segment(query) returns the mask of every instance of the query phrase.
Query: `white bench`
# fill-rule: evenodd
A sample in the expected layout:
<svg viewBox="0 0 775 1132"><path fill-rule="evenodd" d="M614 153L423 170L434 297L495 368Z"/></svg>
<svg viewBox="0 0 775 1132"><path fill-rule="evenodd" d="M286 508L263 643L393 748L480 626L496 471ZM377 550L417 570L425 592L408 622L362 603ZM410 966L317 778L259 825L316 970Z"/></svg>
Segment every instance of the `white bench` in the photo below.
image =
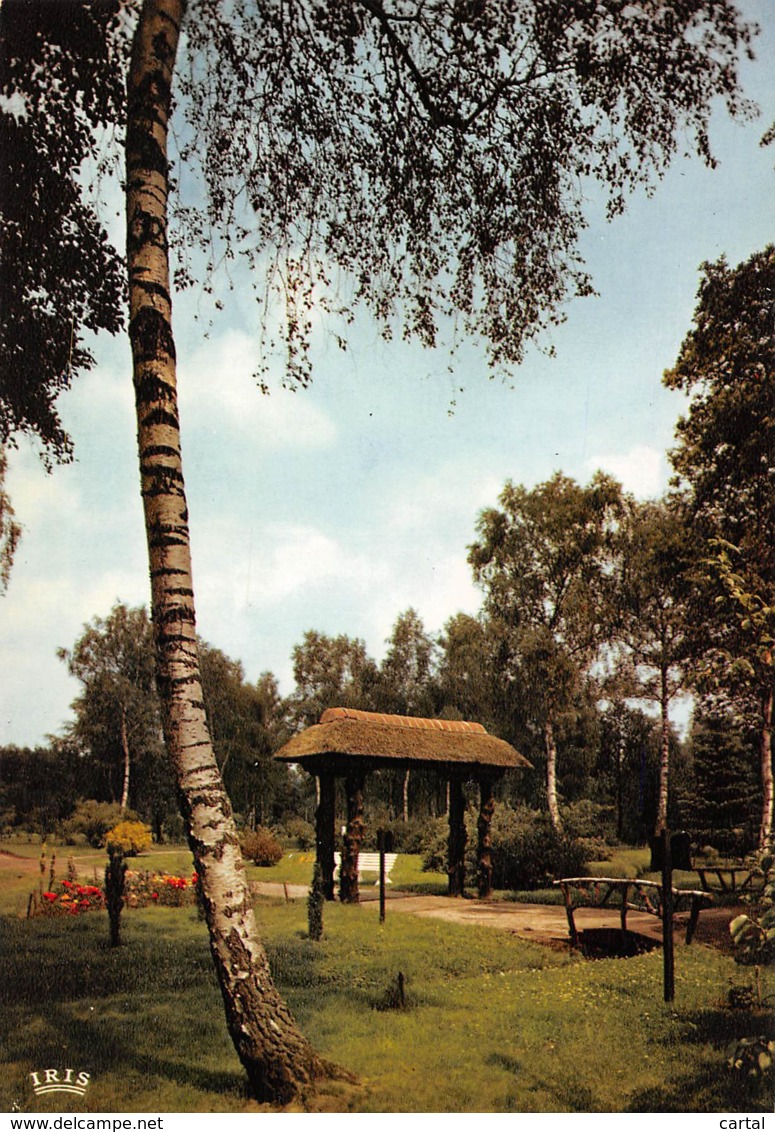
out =
<svg viewBox="0 0 775 1132"><path fill-rule="evenodd" d="M363 878L363 874L376 874L375 884L379 884L380 858L379 852L361 852L358 857L358 873L359 883ZM389 875L396 861L398 853L385 853L385 872L386 884L391 883ZM341 864L341 856L340 852L335 852L334 857L335 862L334 879L339 879Z"/></svg>

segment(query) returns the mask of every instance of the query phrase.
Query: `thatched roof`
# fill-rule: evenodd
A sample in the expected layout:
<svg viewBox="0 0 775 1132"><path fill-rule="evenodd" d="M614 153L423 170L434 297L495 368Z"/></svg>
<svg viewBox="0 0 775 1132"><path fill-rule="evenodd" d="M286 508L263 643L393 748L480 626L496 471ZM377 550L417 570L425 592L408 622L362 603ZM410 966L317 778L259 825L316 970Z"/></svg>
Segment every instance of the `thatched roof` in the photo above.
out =
<svg viewBox="0 0 775 1132"><path fill-rule="evenodd" d="M447 764L470 767L490 767L502 770L532 766L511 745L491 735L478 723L388 715L345 708L331 708L324 712L319 723L308 728L285 744L275 755L277 759L317 769L329 762L354 759L367 761L372 767L405 763Z"/></svg>

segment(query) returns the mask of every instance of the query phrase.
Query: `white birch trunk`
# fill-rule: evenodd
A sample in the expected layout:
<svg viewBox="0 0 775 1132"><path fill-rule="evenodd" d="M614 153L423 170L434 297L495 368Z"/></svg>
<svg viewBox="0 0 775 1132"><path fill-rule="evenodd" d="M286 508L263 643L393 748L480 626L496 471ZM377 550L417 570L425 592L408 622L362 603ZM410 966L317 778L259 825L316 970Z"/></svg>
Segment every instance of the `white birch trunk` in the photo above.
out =
<svg viewBox="0 0 775 1132"><path fill-rule="evenodd" d="M197 649L187 510L182 469L167 243L167 132L172 75L186 0L144 0L134 43L128 81L127 162L127 253L130 295L130 334L137 413L141 485L148 542L158 677L165 740L179 786L189 839L198 873L214 962L224 1001L228 1028L255 1095L264 1102L287 1103L326 1068L305 1040L271 981L266 955L260 942L231 809L216 763L206 723Z"/></svg>

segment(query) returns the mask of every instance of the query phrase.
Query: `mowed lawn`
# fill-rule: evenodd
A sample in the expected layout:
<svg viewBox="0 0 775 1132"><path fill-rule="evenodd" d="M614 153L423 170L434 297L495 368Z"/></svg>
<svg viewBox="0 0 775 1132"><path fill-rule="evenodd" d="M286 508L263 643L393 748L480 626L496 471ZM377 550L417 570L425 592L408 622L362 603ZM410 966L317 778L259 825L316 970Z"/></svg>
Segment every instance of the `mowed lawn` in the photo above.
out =
<svg viewBox="0 0 775 1132"><path fill-rule="evenodd" d="M662 959L659 951L630 960L585 961L564 951L522 941L503 932L395 914L380 927L374 906L325 908L325 938L317 945L306 938L306 903L261 898L255 905L275 977L305 1033L324 1055L358 1075L361 1084L326 1083L305 1103L310 1110L379 1112L756 1111L773 1105L768 1084L736 1078L725 1066L730 1041L765 1029L769 1014L727 1008L729 985L750 983L752 973L716 951L698 945L677 950L676 1000L667 1007L662 1001ZM123 947L108 948L106 916L96 913L65 919L23 919L24 882L12 875L3 879L0 960L2 991L0 1106L6 1111L251 1111L259 1107L246 1097L243 1075L226 1033L220 996L212 971L206 931L194 908L155 908L125 911ZM46 1067L69 1067L92 1074L86 1098L34 1097L28 1073ZM406 1005L396 1006L398 971L404 975ZM774 992L772 972L765 972L765 991ZM183 852L179 872L189 868Z"/></svg>

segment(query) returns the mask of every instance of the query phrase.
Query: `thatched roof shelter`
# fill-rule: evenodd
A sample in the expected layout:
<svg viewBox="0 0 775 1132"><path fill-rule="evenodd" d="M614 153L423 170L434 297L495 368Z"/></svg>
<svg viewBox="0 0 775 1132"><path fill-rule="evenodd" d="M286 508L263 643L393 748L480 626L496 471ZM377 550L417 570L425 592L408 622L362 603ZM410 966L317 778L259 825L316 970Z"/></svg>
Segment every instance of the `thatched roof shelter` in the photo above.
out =
<svg viewBox="0 0 775 1132"><path fill-rule="evenodd" d="M274 756L280 761L298 764L317 778L316 843L324 893L328 899L334 899L336 788L336 778L343 778L346 797L347 823L344 828L340 875L341 901L357 902L359 898L358 857L364 829L363 787L367 775L378 769L404 770L406 791L411 769L423 767L437 772L447 783L449 825L448 860L449 892L457 896L464 891L466 845L464 783L473 779L478 783L481 802L478 821L478 863L479 895L485 897L492 889L492 868L490 827L494 806L494 784L509 770L532 767L511 745L489 734L480 723L398 716L337 707L326 710L318 722L290 740Z"/></svg>
<svg viewBox="0 0 775 1132"><path fill-rule="evenodd" d="M285 744L274 756L281 761L300 764L313 772L329 764L350 765L357 761L367 769L411 767L423 763L434 764L439 768L479 769L490 768L495 772L530 767L530 763L508 743L489 734L480 723L399 716L335 707L324 711L319 723L308 728Z"/></svg>

